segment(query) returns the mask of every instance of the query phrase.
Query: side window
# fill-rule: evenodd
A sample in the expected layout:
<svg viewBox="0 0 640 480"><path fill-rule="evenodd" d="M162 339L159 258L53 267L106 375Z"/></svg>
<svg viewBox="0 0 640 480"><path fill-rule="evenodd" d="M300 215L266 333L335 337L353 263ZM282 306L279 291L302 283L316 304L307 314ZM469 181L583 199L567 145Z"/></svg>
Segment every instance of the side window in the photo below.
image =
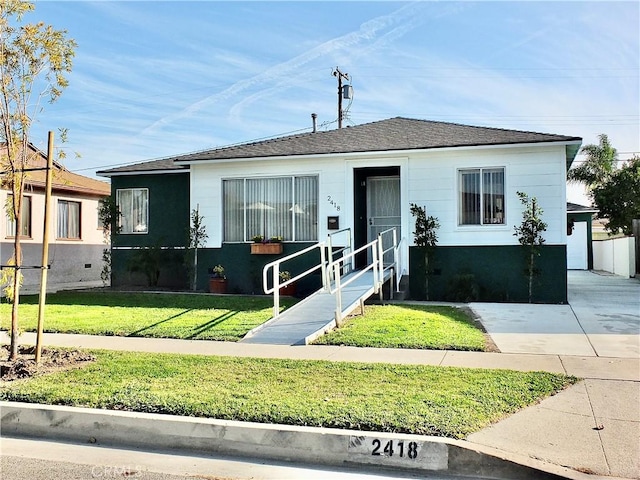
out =
<svg viewBox="0 0 640 480"><path fill-rule="evenodd" d="M120 225L122 234L144 234L148 233L148 211L149 191L144 187L139 189L120 189L116 191L116 200L120 214Z"/></svg>
<svg viewBox="0 0 640 480"><path fill-rule="evenodd" d="M22 237L30 238L32 235L31 223L32 225L31 216L31 196L23 196L22 205L22 214L21 223L19 231L19 235ZM16 233L16 224L15 220L7 215L7 237L15 237ZM12 197L10 194L7 199L10 201Z"/></svg>
<svg viewBox="0 0 640 480"><path fill-rule="evenodd" d="M504 225L506 220L505 212L504 179L505 175L503 166L498 168L483 168L458 170L458 225Z"/></svg>
<svg viewBox="0 0 640 480"><path fill-rule="evenodd" d="M80 202L69 201L65 200L58 200L57 231L57 238L62 239L81 239L81 206Z"/></svg>

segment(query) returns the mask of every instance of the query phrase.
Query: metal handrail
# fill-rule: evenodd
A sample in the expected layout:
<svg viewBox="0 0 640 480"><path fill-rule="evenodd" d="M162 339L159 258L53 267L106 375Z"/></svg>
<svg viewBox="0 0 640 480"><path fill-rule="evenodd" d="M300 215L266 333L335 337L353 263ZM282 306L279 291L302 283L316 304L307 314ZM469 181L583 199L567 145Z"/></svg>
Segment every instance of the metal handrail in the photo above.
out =
<svg viewBox="0 0 640 480"><path fill-rule="evenodd" d="M335 317L336 325L339 326L342 319L342 289L353 282L370 270L373 270L373 286L375 294L379 291L381 284L382 274L380 262L378 258L378 251L377 246L379 243L379 238L336 260L331 262L327 268L327 275L333 272L333 277L334 289L329 285L329 292L336 295L336 304ZM371 248L372 258L372 263L352 276L344 283L342 283L340 274L341 264L345 264L349 260L359 253Z"/></svg>
<svg viewBox="0 0 640 480"><path fill-rule="evenodd" d="M403 246L406 242L406 238L402 237L397 244L394 251L394 260L396 264L396 291L400 291L400 283L401 279L405 272L404 258L403 251Z"/></svg>
<svg viewBox="0 0 640 480"><path fill-rule="evenodd" d="M263 269L263 289L266 294L274 293L273 318L279 316L280 305L279 301L280 297L279 293L281 288L286 286L320 269L323 283L323 288L326 288L325 282L327 261L326 258L326 246L324 242L320 242L311 246L276 260L265 265ZM280 265L292 259L312 251L318 247L320 250L321 259L320 264L310 268L284 282L280 283ZM272 269L272 287L268 286L268 271Z"/></svg>
<svg viewBox="0 0 640 480"><path fill-rule="evenodd" d="M392 272L390 276L398 275L398 271L397 267L398 263L397 258L398 253L396 245L397 245L397 237L396 228L393 227L378 233L378 256L380 263L380 283L384 277L384 273L388 270ZM384 261L385 255L390 252L393 254L393 262L385 267ZM391 247L384 249L384 238L389 235L391 235ZM391 289L391 298L393 298L393 289Z"/></svg>
<svg viewBox="0 0 640 480"><path fill-rule="evenodd" d="M348 227L343 229L332 232L327 235L327 247L328 255L327 257L329 262L333 261L336 255L342 254L344 256L345 252L350 252L352 249L352 240L351 229L352 228ZM346 236L346 245L340 248L337 248L334 252L333 247L333 238L345 232L349 232Z"/></svg>

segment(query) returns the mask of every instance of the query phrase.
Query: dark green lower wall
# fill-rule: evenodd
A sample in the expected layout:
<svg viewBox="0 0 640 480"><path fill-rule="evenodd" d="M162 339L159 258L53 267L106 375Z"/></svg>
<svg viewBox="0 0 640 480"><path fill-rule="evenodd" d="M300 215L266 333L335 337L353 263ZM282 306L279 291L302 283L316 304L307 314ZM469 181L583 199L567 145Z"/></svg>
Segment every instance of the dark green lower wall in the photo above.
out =
<svg viewBox="0 0 640 480"><path fill-rule="evenodd" d="M528 303L528 282L526 248L519 245L504 246L436 247L429 262L428 291L428 300L449 301L517 302ZM536 258L536 267L540 273L534 278L533 291L533 303L567 303L566 245L546 245L541 248L540 256ZM427 298L425 283L424 249L417 247L410 247L410 294L412 299L423 300Z"/></svg>
<svg viewBox="0 0 640 480"><path fill-rule="evenodd" d="M250 244L225 244L219 249L199 249L198 254L198 279L197 290L208 291L209 269L219 264L225 268L228 293L262 294L262 273L264 265L282 257L303 249L312 244L284 243L282 255L250 255ZM161 250L160 273L158 287L188 290L187 271L184 260L184 250ZM139 272L131 272L133 250L112 250L112 287L131 286L148 286L147 276ZM287 270L294 276L320 263L319 249L287 262L280 270ZM296 282L297 296L303 296L321 287L321 273L317 272Z"/></svg>

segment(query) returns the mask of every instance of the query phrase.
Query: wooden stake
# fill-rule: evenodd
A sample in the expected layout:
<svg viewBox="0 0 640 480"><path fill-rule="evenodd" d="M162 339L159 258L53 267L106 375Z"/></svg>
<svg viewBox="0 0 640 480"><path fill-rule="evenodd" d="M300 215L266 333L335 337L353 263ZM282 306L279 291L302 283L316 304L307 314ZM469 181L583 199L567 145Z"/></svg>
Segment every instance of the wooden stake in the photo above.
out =
<svg viewBox="0 0 640 480"><path fill-rule="evenodd" d="M42 350L42 340L44 317L44 310L46 298L46 291L48 271L49 235L50 204L52 187L53 153L53 143L54 137L53 132L49 131L48 138L47 166L46 177L43 238L42 243L42 251L41 276L38 315L35 358L36 364L39 364Z"/></svg>

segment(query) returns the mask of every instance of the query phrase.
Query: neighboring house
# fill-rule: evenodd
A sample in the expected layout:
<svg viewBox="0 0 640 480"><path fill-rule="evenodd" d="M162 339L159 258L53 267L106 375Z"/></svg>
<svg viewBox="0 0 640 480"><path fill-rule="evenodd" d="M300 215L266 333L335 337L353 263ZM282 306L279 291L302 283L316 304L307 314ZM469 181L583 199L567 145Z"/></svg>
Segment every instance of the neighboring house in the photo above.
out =
<svg viewBox="0 0 640 480"><path fill-rule="evenodd" d="M536 278L535 301L557 303L566 302L567 232L566 195L566 173L581 145L580 137L480 127L403 118L395 118L331 131L307 133L178 156L98 172L111 179L112 192L120 204L123 230L113 242L113 284L131 282L127 269L135 246L185 247L190 211L198 207L206 225L209 242L199 255L199 288L205 288L207 268L217 264L225 266L231 291L261 293L261 267L275 257L250 255L248 243L255 234L284 237L284 255L325 239L332 228L352 228L355 247L363 245L382 229L395 225L402 240L403 274L410 277L411 296L415 299L425 298L421 254L413 242L414 219L409 212L411 202L424 207L439 220L438 245L430 262L429 299L456 299L470 290L475 299L490 301L527 301L526 256L514 235L514 226L521 224L523 208L516 193L520 190L538 198L548 228L537 266L541 274ZM160 284L184 281L177 250L163 264Z"/></svg>
<svg viewBox="0 0 640 480"><path fill-rule="evenodd" d="M592 207L588 207L573 203L567 202L567 268L574 270L593 270L593 249L592 242L593 238L592 227L593 218L598 211Z"/></svg>
<svg viewBox="0 0 640 480"><path fill-rule="evenodd" d="M69 172L61 165L55 162L52 177L52 194L50 207L49 258L50 269L47 277L49 285L83 282L99 282L103 265L102 254L105 247L103 231L98 218L99 200L110 195L110 187L108 183ZM23 285L32 289L40 283L42 255L46 170L29 172L24 190L23 219L18 231L22 237L21 242L23 253ZM0 253L2 264L6 265L13 254L13 240L16 233L16 224L5 212L5 220L0 223ZM46 156L36 148L31 146L33 157L30 168L47 167ZM0 191L0 201L3 206L7 205L11 191L4 185Z"/></svg>

